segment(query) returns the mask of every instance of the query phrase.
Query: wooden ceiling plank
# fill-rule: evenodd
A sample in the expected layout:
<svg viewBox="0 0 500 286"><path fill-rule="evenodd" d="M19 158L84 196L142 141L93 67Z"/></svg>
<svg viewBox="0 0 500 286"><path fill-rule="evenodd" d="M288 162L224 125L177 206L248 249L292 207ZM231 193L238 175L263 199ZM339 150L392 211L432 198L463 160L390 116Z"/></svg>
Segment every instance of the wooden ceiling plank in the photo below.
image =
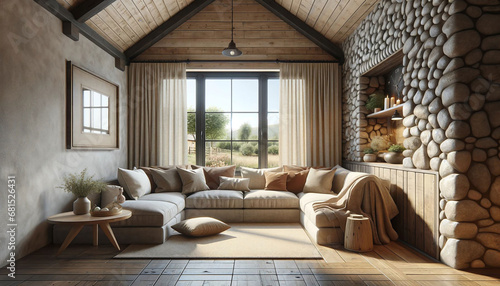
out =
<svg viewBox="0 0 500 286"><path fill-rule="evenodd" d="M351 26L351 27L342 37L338 39L339 42L343 42L348 37L358 28L359 24L359 22L355 23ZM369 13L370 13L374 10L373 9L378 3L376 0L372 8L372 9L367 10L362 16L361 14L360 20L365 19Z"/></svg>
<svg viewBox="0 0 500 286"><path fill-rule="evenodd" d="M334 11L333 12L329 17L326 23L321 30L321 33L325 35L328 30L335 22L339 16L343 11L346 6L350 4L348 3L351 1L345 1L341 0Z"/></svg>
<svg viewBox="0 0 500 286"><path fill-rule="evenodd" d="M317 21L319 16L323 10L327 2L327 0L315 0L307 16L305 21L309 26L314 27Z"/></svg>
<svg viewBox="0 0 500 286"><path fill-rule="evenodd" d="M298 12L300 6L301 0L292 0L292 2L290 8L291 9L287 9L289 12L296 16Z"/></svg>
<svg viewBox="0 0 500 286"><path fill-rule="evenodd" d="M304 22L306 21L307 17L308 13L309 14L313 4L314 0L302 0L299 6L299 9L296 15L296 16Z"/></svg>
<svg viewBox="0 0 500 286"><path fill-rule="evenodd" d="M330 27L326 33L324 34L327 38L331 39L341 28L349 19L349 17L366 1L364 0L352 0L348 3L351 5L347 5L339 16L336 20Z"/></svg>
<svg viewBox="0 0 500 286"><path fill-rule="evenodd" d="M171 17L171 16L163 0L153 0L154 4L160 13L162 17L163 21L169 20L167 19Z"/></svg>
<svg viewBox="0 0 500 286"><path fill-rule="evenodd" d="M168 10L170 15L172 16L176 14L176 13L180 11L180 8L177 2L178 1L172 0L163 0L164 3Z"/></svg>
<svg viewBox="0 0 500 286"><path fill-rule="evenodd" d="M367 14L369 14L377 3L377 1L372 0L370 1L366 1L357 9L355 13L353 13L345 23L332 38L337 39L341 41L347 37L349 31L351 31L353 27L357 27L360 20L365 18Z"/></svg>
<svg viewBox="0 0 500 286"><path fill-rule="evenodd" d="M130 29L128 25L123 26L121 25L112 18L108 12L108 8L97 15L96 17L99 17L102 21L104 23L113 31L115 35L121 39L124 43L125 44L122 48L123 50L134 43L137 39L137 37L134 38L136 39L132 39L125 30L125 27L127 27Z"/></svg>
<svg viewBox="0 0 500 286"><path fill-rule="evenodd" d="M88 20L114 2L116 0L87 0L81 2L77 5L72 7L70 11L73 15L77 21L82 22L82 23Z"/></svg>
<svg viewBox="0 0 500 286"><path fill-rule="evenodd" d="M143 32L140 34L143 36L150 32L151 32L152 29L151 29L142 15L139 10L132 1L133 0L123 0L119 1L122 2L124 6L132 16L141 28Z"/></svg>
<svg viewBox="0 0 500 286"><path fill-rule="evenodd" d="M340 63L343 63L344 59L344 55L342 49L341 49L320 33L307 25L294 15L292 14L281 6L277 4L272 0L255 0L260 4L268 9L285 22L291 26L315 44L322 48L330 54L339 60Z"/></svg>
<svg viewBox="0 0 500 286"><path fill-rule="evenodd" d="M133 42L137 42L140 38L136 31L134 30L127 20L127 19L131 19L133 23L134 22L133 18L129 15L123 14L120 13L117 8L113 5L112 5L105 9L105 10L109 15L127 34Z"/></svg>
<svg viewBox="0 0 500 286"><path fill-rule="evenodd" d="M239 39L235 40L239 48L254 47L285 47L289 48L298 47L316 47L316 45L307 39L304 38L291 41L287 39L262 38L258 40L252 39ZM223 49L228 44L228 39L223 39L219 38L215 39L204 39L197 38L193 39L178 39L175 41L167 41L167 40L159 42L154 47L174 48L185 47L210 47Z"/></svg>
<svg viewBox="0 0 500 286"><path fill-rule="evenodd" d="M165 21L162 15L156 6L156 5L153 0L145 0L144 2L149 12L156 24L156 26L155 27L159 25Z"/></svg>
<svg viewBox="0 0 500 286"><path fill-rule="evenodd" d="M115 39L110 38L105 32L101 30L101 28L94 23L91 18L91 21L90 19L85 23L95 31L98 33L109 42L115 46L119 46L120 45L113 40Z"/></svg>
<svg viewBox="0 0 500 286"><path fill-rule="evenodd" d="M98 28L99 26L100 30L110 38L123 50L125 49L127 45L123 39L111 28L107 22L104 22L100 16L96 16L92 18L92 21Z"/></svg>
<svg viewBox="0 0 500 286"><path fill-rule="evenodd" d="M100 35L90 27L84 23L78 22L71 13L55 0L33 0L40 5L48 11L63 21L70 21L79 29L81 34L112 56L118 58L122 60L126 60L128 58L121 51Z"/></svg>
<svg viewBox="0 0 500 286"><path fill-rule="evenodd" d="M154 18L146 5L143 0L134 0L134 3L137 8L142 16L145 20L151 31L152 30L153 30L159 25Z"/></svg>
<svg viewBox="0 0 500 286"><path fill-rule="evenodd" d="M322 31L323 29L330 17L334 12L337 8L341 0L327 0L327 2L324 8L321 13L320 13L316 22L314 26L313 27L318 31Z"/></svg>
<svg viewBox="0 0 500 286"><path fill-rule="evenodd" d="M135 58L137 56L145 50L160 40L181 25L191 18L191 17L199 12L215 0L195 0L190 4L182 10L174 15L169 19L165 22L133 45L125 51L125 55L131 59Z"/></svg>

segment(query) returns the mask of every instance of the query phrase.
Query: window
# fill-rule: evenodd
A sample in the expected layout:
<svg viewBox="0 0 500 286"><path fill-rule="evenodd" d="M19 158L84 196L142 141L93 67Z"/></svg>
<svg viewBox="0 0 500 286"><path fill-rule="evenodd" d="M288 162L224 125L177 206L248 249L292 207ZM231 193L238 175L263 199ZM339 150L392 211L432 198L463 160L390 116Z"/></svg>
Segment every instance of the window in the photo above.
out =
<svg viewBox="0 0 500 286"><path fill-rule="evenodd" d="M279 84L278 73L188 73L187 87L188 95L188 153L189 163L210 166L221 166L232 165L259 168L278 166L279 143Z"/></svg>
<svg viewBox="0 0 500 286"><path fill-rule="evenodd" d="M86 133L105 134L109 134L109 97L93 90L83 88L83 132Z"/></svg>

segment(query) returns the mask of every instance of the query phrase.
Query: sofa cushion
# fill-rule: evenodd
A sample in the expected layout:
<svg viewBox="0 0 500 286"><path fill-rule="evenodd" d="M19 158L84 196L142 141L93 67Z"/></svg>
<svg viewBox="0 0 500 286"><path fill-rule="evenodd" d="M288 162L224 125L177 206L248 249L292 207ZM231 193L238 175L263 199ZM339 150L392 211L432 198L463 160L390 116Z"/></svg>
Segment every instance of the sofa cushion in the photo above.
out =
<svg viewBox="0 0 500 286"><path fill-rule="evenodd" d="M182 191L183 194L189 194L205 190L209 190L209 187L207 186L203 169L188 170L188 169L177 168L179 174L183 184Z"/></svg>
<svg viewBox="0 0 500 286"><path fill-rule="evenodd" d="M176 205L177 207L177 211L180 212L185 209L185 200L186 196L183 194L175 192L169 192L167 193L152 193L144 196L139 199L139 200L152 201L159 201L171 203Z"/></svg>
<svg viewBox="0 0 500 286"><path fill-rule="evenodd" d="M303 190L303 192L308 193L331 193L333 178L334 180L335 170L322 170L311 168L307 177Z"/></svg>
<svg viewBox="0 0 500 286"><path fill-rule="evenodd" d="M193 218L182 221L172 226L172 228L182 234L189 236L196 237L200 237L213 235L218 234L230 228L230 226L223 222L214 218L208 217L196 217L198 218Z"/></svg>
<svg viewBox="0 0 500 286"><path fill-rule="evenodd" d="M181 192L183 187L182 183L181 178L177 170L178 169L154 169L152 168L148 171L150 172L157 187L154 192Z"/></svg>
<svg viewBox="0 0 500 286"><path fill-rule="evenodd" d="M250 179L246 178L234 178L221 176L220 179L220 184L218 188L220 190L229 190L246 191L250 191L249 186Z"/></svg>
<svg viewBox="0 0 500 286"><path fill-rule="evenodd" d="M152 201L145 199L139 200L127 200L122 204L122 208L132 211L132 215L129 219L113 223L112 226L117 226L124 227L122 226L139 227L162 227L179 213L177 205L173 203L162 201Z"/></svg>
<svg viewBox="0 0 500 286"><path fill-rule="evenodd" d="M300 203L300 208L301 210L309 220L319 228L324 227L338 227L339 223L337 219L332 222L331 223L323 211L319 210L320 211L314 211L313 207L313 203L318 202L323 202L336 196L333 194L311 193L299 193L298 195Z"/></svg>
<svg viewBox="0 0 500 286"><path fill-rule="evenodd" d="M293 171L289 171L288 174L286 186L288 191L297 194L303 191L304 186L309 172L309 170L304 170L299 172Z"/></svg>
<svg viewBox="0 0 500 286"><path fill-rule="evenodd" d="M150 181L148 177L144 171L140 169L129 170L120 168L118 168L118 173L117 177L120 184L124 188L125 192L129 195L129 197L136 200L140 197L146 194L151 193L151 185Z"/></svg>
<svg viewBox="0 0 500 286"><path fill-rule="evenodd" d="M244 204L244 208L247 209L253 208L260 209L278 208L280 209L299 208L299 200L297 196L291 192L285 191L258 190L257 190L253 190L245 193Z"/></svg>
<svg viewBox="0 0 500 286"><path fill-rule="evenodd" d="M195 193L186 198L186 208L193 208L222 209L243 208L243 194L241 191L223 190L207 190Z"/></svg>
<svg viewBox="0 0 500 286"><path fill-rule="evenodd" d="M265 187L266 182L264 173L267 172L280 172L282 171L282 167L269 168L263 169L257 169L245 167L241 167L241 176L244 178L249 178L250 180L249 188L252 189L264 189Z"/></svg>
<svg viewBox="0 0 500 286"><path fill-rule="evenodd" d="M235 173L236 167L235 165L219 167L203 167L195 165L191 165L193 169L197 169L202 168L203 170L206 182L210 189L214 190L219 188L220 182L220 178L221 176L228 177L234 177Z"/></svg>
<svg viewBox="0 0 500 286"><path fill-rule="evenodd" d="M288 173L284 172L265 172L265 178L266 182L265 186L265 190L287 191L287 181Z"/></svg>

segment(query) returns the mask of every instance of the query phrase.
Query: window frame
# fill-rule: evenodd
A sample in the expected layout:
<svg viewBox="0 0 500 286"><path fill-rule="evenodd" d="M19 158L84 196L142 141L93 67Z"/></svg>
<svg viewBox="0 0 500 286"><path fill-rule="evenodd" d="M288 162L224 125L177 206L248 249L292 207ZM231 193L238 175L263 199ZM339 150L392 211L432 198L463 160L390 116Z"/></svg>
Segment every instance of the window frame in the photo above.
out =
<svg viewBox="0 0 500 286"><path fill-rule="evenodd" d="M196 116L196 165L205 166L205 152L206 140L204 134L205 127L206 99L205 94L206 88L205 79L258 79L259 84L258 105L258 119L259 123L258 130L258 164L259 168L267 168L268 164L268 112L268 79L279 79L279 72L187 72L187 79L196 79L196 108L195 112ZM222 142L226 141L231 142L236 142L241 141L232 139L228 140L216 140ZM241 113L230 111L225 113ZM272 143L278 140L271 140Z"/></svg>

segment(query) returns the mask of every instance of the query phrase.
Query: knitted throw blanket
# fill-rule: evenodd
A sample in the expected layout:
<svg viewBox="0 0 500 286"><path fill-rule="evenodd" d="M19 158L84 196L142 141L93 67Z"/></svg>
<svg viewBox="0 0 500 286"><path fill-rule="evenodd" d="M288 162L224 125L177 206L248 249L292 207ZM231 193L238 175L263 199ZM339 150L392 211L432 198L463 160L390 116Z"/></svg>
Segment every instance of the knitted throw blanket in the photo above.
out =
<svg viewBox="0 0 500 286"><path fill-rule="evenodd" d="M360 214L370 219L373 236L373 240L375 244L386 244L393 240L397 239L398 235L392 226L391 221L398 213L397 208L387 188L379 178L373 175L356 172L348 172L342 189L336 197L323 202L317 202L313 204L314 211L323 211L330 221L339 220L342 231L345 231L346 221L350 214Z"/></svg>

